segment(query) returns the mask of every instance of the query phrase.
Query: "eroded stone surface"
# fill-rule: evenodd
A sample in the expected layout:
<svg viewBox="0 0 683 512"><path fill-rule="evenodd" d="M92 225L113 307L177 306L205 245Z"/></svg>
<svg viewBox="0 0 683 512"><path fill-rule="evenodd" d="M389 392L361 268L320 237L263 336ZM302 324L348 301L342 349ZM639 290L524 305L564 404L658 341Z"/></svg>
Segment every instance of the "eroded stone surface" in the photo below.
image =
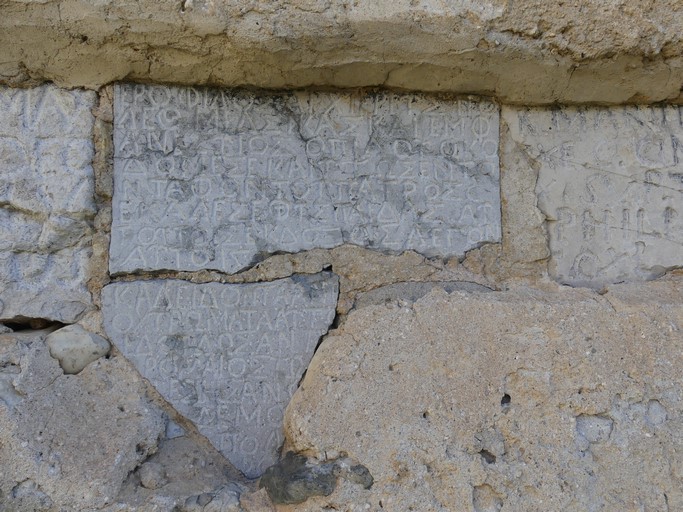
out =
<svg viewBox="0 0 683 512"><path fill-rule="evenodd" d="M96 96L91 92L61 90L51 85L27 90L0 88L0 318L12 318L16 316L41 317L71 323L90 306L91 300L85 286L85 271L90 252L90 237L95 210L92 162L93 154L92 129L94 120L91 112Z"/></svg>
<svg viewBox="0 0 683 512"><path fill-rule="evenodd" d="M274 95L199 89L118 85L115 100L115 181L110 268L112 272L165 269L194 270L207 268L236 273L269 253L334 247L347 243L396 252L412 249L428 256L457 256L480 244L500 240L500 211L498 157L498 106L487 101L443 100L418 95L305 93Z"/></svg>
<svg viewBox="0 0 683 512"><path fill-rule="evenodd" d="M308 364L319 339L327 330L334 317L338 289L337 278L328 272L310 276L298 276L268 283L237 285L210 283L201 285L175 280L113 283L103 289L103 305L105 329L118 348L177 410L186 417L239 469L250 477L255 477L277 460L277 451L283 440L282 421L284 410Z"/></svg>
<svg viewBox="0 0 683 512"><path fill-rule="evenodd" d="M343 325L324 339L286 413L287 449L303 451L324 460L330 454L344 452L368 468L375 481L370 491L340 482L334 494L282 510L472 511L509 510L677 510L683 508L683 455L679 448L683 433L683 388L678 369L683 363L683 281L674 279L610 287L606 294L559 286L554 293L522 288L506 292L475 293L434 291L411 305L391 303L352 310Z"/></svg>
<svg viewBox="0 0 683 512"><path fill-rule="evenodd" d="M682 8L680 0L628 2L623 0L586 0L571 2L480 0L376 0L372 2L332 2L328 0L259 1L197 0L97 0L5 0L0 25L0 81L16 84L48 79L69 87L86 85L95 88L117 80L291 89L312 86L354 87L367 86L494 95L508 102L524 103L585 102L654 102L681 97L683 50L680 26Z"/></svg>
<svg viewBox="0 0 683 512"><path fill-rule="evenodd" d="M224 488L237 491L239 495L246 495L249 491L250 485L226 459L203 439L188 435L162 440L159 444L158 451L128 477L114 503L105 509L106 512L146 512L150 511L169 512L174 511L178 512L209 511L215 509L202 507L196 503L199 497L203 495L202 502L210 501L216 506L221 503L219 495ZM197 504L195 508L184 506L188 502ZM164 484L157 488L155 482ZM223 512L219 507L217 512Z"/></svg>
<svg viewBox="0 0 683 512"><path fill-rule="evenodd" d="M156 449L157 439L163 435L164 424L161 411L146 399L144 383L122 358L101 359L90 365L77 375L64 375L57 361L50 356L44 339L49 331L24 331L12 334L0 334L0 471L0 510L96 510L112 501L129 473Z"/></svg>
<svg viewBox="0 0 683 512"><path fill-rule="evenodd" d="M551 255L550 273L562 282L583 285L598 285L610 282L657 277L669 268L683 265L683 112L681 107L651 107L524 109L504 108L503 116L510 130L510 136L540 170L536 189L539 207L548 219Z"/></svg>

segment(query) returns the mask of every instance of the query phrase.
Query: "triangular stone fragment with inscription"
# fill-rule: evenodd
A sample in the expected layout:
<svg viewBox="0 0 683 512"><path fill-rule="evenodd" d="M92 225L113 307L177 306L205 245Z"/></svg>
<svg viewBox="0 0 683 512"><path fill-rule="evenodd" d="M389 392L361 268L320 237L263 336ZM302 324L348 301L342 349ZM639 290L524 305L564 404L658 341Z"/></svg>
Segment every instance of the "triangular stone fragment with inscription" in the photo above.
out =
<svg viewBox="0 0 683 512"><path fill-rule="evenodd" d="M326 273L294 277L266 283L240 284L196 284L179 280L158 280L114 283L103 288L103 306L105 330L117 347L174 407L187 418L239 469L248 477L256 477L277 460L277 451L283 440L282 423L284 411L309 363L320 337L325 334L334 318L338 291L338 279L334 274Z"/></svg>

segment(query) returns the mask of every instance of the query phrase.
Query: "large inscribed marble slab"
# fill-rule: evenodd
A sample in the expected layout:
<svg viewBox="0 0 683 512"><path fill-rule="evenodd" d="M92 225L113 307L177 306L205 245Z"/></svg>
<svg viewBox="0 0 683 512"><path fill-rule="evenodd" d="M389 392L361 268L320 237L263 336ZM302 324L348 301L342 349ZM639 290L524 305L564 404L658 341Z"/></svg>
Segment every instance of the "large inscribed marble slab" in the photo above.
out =
<svg viewBox="0 0 683 512"><path fill-rule="evenodd" d="M683 265L683 109L679 106L535 109L504 108L503 115L513 137L539 169L537 187L538 205L548 219L551 256L550 272L561 282L591 286L631 279L651 279L670 268Z"/></svg>
<svg viewBox="0 0 683 512"><path fill-rule="evenodd" d="M242 270L270 253L334 247L346 243L395 252L411 249L429 256L457 256L483 243L500 240L500 211L498 151L498 107L489 101L443 100L427 96L386 93L362 94L307 92L280 94L120 84L115 93L115 183L110 268L113 273L157 269L194 270L208 268L232 273Z"/></svg>
<svg viewBox="0 0 683 512"><path fill-rule="evenodd" d="M95 92L69 91L46 85L31 89L16 89L0 87L0 319L10 319L17 316L43 317L64 322L72 322L90 306L91 299L86 287L85 269L91 252L90 237L95 213L92 134L94 118L91 112L96 100Z"/></svg>
<svg viewBox="0 0 683 512"><path fill-rule="evenodd" d="M334 318L338 287L337 277L329 273L299 276L267 283L241 284L197 284L176 280L158 280L114 283L103 288L103 307L105 330L121 352L176 410L187 418L239 469L249 477L256 477L277 461L277 451L283 440L282 423L284 411L309 363L319 339L327 330Z"/></svg>

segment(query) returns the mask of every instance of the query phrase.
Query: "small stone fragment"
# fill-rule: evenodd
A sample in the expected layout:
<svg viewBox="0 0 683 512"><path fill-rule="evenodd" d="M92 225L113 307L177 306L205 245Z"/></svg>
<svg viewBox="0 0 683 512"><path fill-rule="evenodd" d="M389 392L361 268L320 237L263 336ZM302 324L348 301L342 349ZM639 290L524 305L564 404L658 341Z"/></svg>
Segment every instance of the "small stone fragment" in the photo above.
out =
<svg viewBox="0 0 683 512"><path fill-rule="evenodd" d="M368 469L348 458L342 458L321 463L289 451L282 460L266 470L259 483L259 487L265 489L272 502L276 504L294 504L301 503L314 496L329 496L335 490L337 483L337 478L342 478L368 489L372 487L374 480Z"/></svg>
<svg viewBox="0 0 683 512"><path fill-rule="evenodd" d="M576 428L579 434L583 436L589 443L598 443L608 440L612 431L614 423L612 419L603 416L587 415L581 415L576 420Z"/></svg>
<svg viewBox="0 0 683 512"><path fill-rule="evenodd" d="M154 462L146 462L139 468L138 473L140 480L142 486L148 489L159 489L168 483L163 466L161 464Z"/></svg>
<svg viewBox="0 0 683 512"><path fill-rule="evenodd" d="M184 436L186 433L184 429L177 423L172 420L169 420L166 427L166 439L172 439Z"/></svg>
<svg viewBox="0 0 683 512"><path fill-rule="evenodd" d="M239 488L231 484L228 484L214 493L213 498L204 508L204 512L236 512L240 511L239 501L240 495Z"/></svg>
<svg viewBox="0 0 683 512"><path fill-rule="evenodd" d="M88 364L107 354L110 349L110 345L108 341L102 337L96 334L87 331L78 325L70 325L54 332L47 336L46 341L50 351L50 355L59 361L60 365L66 374L76 374L83 370Z"/></svg>
<svg viewBox="0 0 683 512"><path fill-rule="evenodd" d="M660 402L656 400L651 400L648 405L647 414L647 421L654 426L658 426L664 424L667 419L667 412Z"/></svg>
<svg viewBox="0 0 683 512"><path fill-rule="evenodd" d="M0 402L4 402L6 406L11 408L21 401L21 396L16 390L13 385L11 375L0 373Z"/></svg>
<svg viewBox="0 0 683 512"><path fill-rule="evenodd" d="M202 493L196 497L196 501L199 506L204 507L210 503L213 499L213 496L209 493Z"/></svg>
<svg viewBox="0 0 683 512"><path fill-rule="evenodd" d="M240 503L241 488L236 484L232 482L212 492L208 492L188 497L180 508L178 512L241 512Z"/></svg>
<svg viewBox="0 0 683 512"><path fill-rule="evenodd" d="M243 493L240 497L240 505L245 512L275 512L275 509L269 497L266 489L262 488L257 491L250 493Z"/></svg>
<svg viewBox="0 0 683 512"><path fill-rule="evenodd" d="M370 489L374 482L374 480L368 469L364 466L360 464L353 464L342 476L351 482L360 485L365 489Z"/></svg>
<svg viewBox="0 0 683 512"><path fill-rule="evenodd" d="M184 503L180 508L180 512L199 512L204 510L204 506L209 503L212 499L211 493L201 493L203 494L190 496L186 499Z"/></svg>
<svg viewBox="0 0 683 512"><path fill-rule="evenodd" d="M52 509L53 503L49 496L47 496L33 480L25 480L14 487L10 494L12 501L13 510L19 511L46 512Z"/></svg>

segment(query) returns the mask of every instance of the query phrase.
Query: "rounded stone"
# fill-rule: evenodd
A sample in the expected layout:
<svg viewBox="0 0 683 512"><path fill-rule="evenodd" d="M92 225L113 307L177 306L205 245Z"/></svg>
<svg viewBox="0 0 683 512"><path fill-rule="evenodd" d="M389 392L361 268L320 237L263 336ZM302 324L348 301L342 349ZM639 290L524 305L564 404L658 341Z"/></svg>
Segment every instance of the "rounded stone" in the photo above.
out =
<svg viewBox="0 0 683 512"><path fill-rule="evenodd" d="M76 374L83 370L88 364L107 354L111 348L109 342L101 336L87 331L78 325L71 325L53 332L47 336L46 340L51 356L59 361L60 365L66 374Z"/></svg>
<svg viewBox="0 0 683 512"><path fill-rule="evenodd" d="M161 464L154 462L146 462L139 468L138 473L142 486L148 489L159 489L168 483L163 466Z"/></svg>

